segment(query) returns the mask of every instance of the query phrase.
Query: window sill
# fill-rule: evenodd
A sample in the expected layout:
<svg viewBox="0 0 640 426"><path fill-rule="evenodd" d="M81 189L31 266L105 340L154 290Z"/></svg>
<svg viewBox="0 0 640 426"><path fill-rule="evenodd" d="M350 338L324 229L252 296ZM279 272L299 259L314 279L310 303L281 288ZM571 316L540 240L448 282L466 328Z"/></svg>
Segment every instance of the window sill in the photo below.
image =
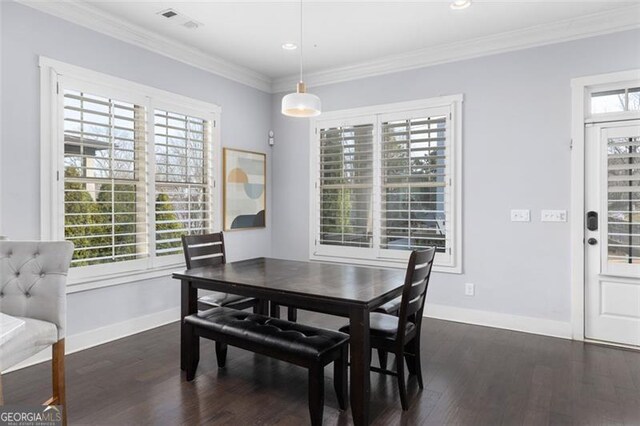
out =
<svg viewBox="0 0 640 426"><path fill-rule="evenodd" d="M404 270L407 266L407 261L400 259L382 259L358 258L316 254L310 254L310 260L314 261L330 263L349 264L359 266L375 267L389 269L399 269ZM433 272L455 274L462 274L462 270L461 266L456 266L440 265L434 264L432 270Z"/></svg>
<svg viewBox="0 0 640 426"><path fill-rule="evenodd" d="M124 284L125 284L157 278L170 276L170 272L184 268L184 264L180 262L168 264L149 269L135 271L123 272L112 274L72 279L68 280L67 287L67 294L75 293Z"/></svg>

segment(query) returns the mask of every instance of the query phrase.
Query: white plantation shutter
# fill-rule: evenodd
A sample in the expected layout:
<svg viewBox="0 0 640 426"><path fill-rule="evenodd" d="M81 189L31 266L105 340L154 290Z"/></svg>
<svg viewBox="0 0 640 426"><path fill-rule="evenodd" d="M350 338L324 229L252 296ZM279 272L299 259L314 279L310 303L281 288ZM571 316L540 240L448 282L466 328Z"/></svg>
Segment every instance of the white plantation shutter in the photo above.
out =
<svg viewBox="0 0 640 426"><path fill-rule="evenodd" d="M607 191L608 195L607 204L607 257L609 269L621 269L626 265L640 265L640 138L634 137L614 137L608 139L607 148Z"/></svg>
<svg viewBox="0 0 640 426"><path fill-rule="evenodd" d="M76 245L71 266L82 266L139 259L148 256L147 244L145 151L147 142L145 132L146 114L145 107L108 98L66 89L63 96L64 119L64 237Z"/></svg>
<svg viewBox="0 0 640 426"><path fill-rule="evenodd" d="M380 248L394 250L411 250L435 246L439 252L445 252L449 246L447 232L449 201L447 187L448 180L447 135L448 115L436 110L432 116L427 110L423 115L408 115L400 120L397 116L387 121L381 116L381 201Z"/></svg>
<svg viewBox="0 0 640 426"><path fill-rule="evenodd" d="M156 109L154 115L155 156L156 162L155 184L156 238L155 255L175 254L182 252L180 236L188 234L202 234L209 230L211 218L209 184L210 172L209 148L211 135L210 122L204 119Z"/></svg>
<svg viewBox="0 0 640 426"><path fill-rule="evenodd" d="M372 211L373 171L373 124L356 125L320 128L319 181L319 219L317 240L320 245L355 247L372 247L373 221Z"/></svg>
<svg viewBox="0 0 640 426"><path fill-rule="evenodd" d="M442 98L327 113L314 124L314 147L311 151L311 167L315 176L315 195L312 199L312 221L310 225L311 240L311 259L359 263L380 266L405 266L411 250L436 247L436 266L443 271L460 272L460 198L459 159L461 95Z"/></svg>

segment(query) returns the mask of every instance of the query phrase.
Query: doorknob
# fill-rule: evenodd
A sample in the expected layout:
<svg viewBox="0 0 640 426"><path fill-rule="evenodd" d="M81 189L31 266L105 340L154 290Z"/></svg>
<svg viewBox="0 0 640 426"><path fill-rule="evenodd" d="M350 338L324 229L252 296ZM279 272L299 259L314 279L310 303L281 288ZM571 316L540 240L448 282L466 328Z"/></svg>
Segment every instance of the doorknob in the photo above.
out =
<svg viewBox="0 0 640 426"><path fill-rule="evenodd" d="M589 238L587 241L589 245L596 245L597 243L598 242L596 238Z"/></svg>

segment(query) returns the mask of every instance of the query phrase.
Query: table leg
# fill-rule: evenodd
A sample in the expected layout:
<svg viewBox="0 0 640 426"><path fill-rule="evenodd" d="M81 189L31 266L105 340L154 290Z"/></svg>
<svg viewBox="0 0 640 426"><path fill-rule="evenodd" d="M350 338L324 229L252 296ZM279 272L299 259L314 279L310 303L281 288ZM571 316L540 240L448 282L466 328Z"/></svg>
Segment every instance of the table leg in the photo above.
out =
<svg viewBox="0 0 640 426"><path fill-rule="evenodd" d="M353 419L356 426L369 424L370 381L370 335L369 312L365 309L353 309L350 313L350 347L351 351L350 382L351 391L350 396Z"/></svg>
<svg viewBox="0 0 640 426"><path fill-rule="evenodd" d="M197 289L193 287L191 282L187 280L181 280L181 340L180 363L180 369L186 370L187 352L189 349L184 323L184 317L197 312Z"/></svg>

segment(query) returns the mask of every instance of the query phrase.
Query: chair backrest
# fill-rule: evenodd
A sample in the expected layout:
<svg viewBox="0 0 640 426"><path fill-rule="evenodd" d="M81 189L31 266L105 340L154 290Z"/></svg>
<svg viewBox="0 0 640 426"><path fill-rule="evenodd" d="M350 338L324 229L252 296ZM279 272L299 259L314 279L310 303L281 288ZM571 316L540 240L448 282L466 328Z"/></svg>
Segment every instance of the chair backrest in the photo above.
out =
<svg viewBox="0 0 640 426"><path fill-rule="evenodd" d="M0 312L10 315L24 317L46 321L56 324L58 331L58 339L64 338L66 327L66 279L73 253L74 245L70 242L11 241L5 240L0 242Z"/></svg>
<svg viewBox="0 0 640 426"><path fill-rule="evenodd" d="M422 315L426 298L429 280L436 251L435 246L424 250L416 250L411 253L406 273L399 313L399 325L397 338L402 341L405 335L404 331L408 321L413 321L419 332L421 324Z"/></svg>
<svg viewBox="0 0 640 426"><path fill-rule="evenodd" d="M182 241L186 265L187 269L189 269L206 266L214 266L226 263L226 258L223 232L200 235L190 235L182 236Z"/></svg>

